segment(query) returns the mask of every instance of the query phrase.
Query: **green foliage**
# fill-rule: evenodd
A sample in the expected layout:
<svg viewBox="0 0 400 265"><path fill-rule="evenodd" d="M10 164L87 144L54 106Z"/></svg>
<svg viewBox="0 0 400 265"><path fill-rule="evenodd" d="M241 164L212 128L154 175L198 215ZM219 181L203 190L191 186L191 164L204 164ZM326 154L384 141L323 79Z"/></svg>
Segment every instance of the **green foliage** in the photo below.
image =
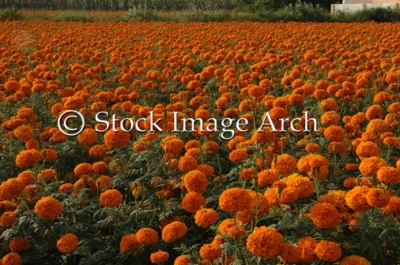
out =
<svg viewBox="0 0 400 265"><path fill-rule="evenodd" d="M259 16L265 19L265 20L274 22L277 21L286 21L309 22L320 22L329 21L330 17L327 11L322 8L318 6L314 6L311 4L304 3L300 3L292 4L280 9L276 10L272 9L273 8L272 1L266 0L268 1L260 1L267 5L263 8L259 8L257 12Z"/></svg>
<svg viewBox="0 0 400 265"><path fill-rule="evenodd" d="M127 12L125 16L125 19L129 20L140 21L153 21L157 20L158 16L157 15L156 10L148 8L147 6L142 6L144 7L134 7L130 8Z"/></svg>
<svg viewBox="0 0 400 265"><path fill-rule="evenodd" d="M14 20L21 19L22 17L19 11L19 9L14 6L13 6L0 11L0 20L3 21L8 19L10 20Z"/></svg>
<svg viewBox="0 0 400 265"><path fill-rule="evenodd" d="M61 12L56 16L53 18L57 21L73 21L88 22L93 21L93 17L92 19L86 12L72 12L74 13L68 12Z"/></svg>

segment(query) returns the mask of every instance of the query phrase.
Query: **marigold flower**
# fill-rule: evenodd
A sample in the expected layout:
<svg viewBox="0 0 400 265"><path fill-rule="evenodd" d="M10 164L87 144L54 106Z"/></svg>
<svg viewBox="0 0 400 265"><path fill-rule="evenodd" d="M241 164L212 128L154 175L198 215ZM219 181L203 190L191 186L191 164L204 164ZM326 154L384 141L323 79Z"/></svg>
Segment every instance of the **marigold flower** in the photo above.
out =
<svg viewBox="0 0 400 265"><path fill-rule="evenodd" d="M192 261L190 257L186 255L182 255L180 256L179 256L175 259L174 264L175 265L189 265Z"/></svg>
<svg viewBox="0 0 400 265"><path fill-rule="evenodd" d="M16 214L14 212L10 211L6 211L1 215L0 220L0 225L6 226L10 227L11 226L15 223L16 219Z"/></svg>
<svg viewBox="0 0 400 265"><path fill-rule="evenodd" d="M389 183L396 184L400 183L400 170L396 168L392 167L384 166L380 168L379 169L376 174L377 174L377 178L381 181L385 183Z"/></svg>
<svg viewBox="0 0 400 265"><path fill-rule="evenodd" d="M110 148L117 148L122 147L129 143L130 139L130 135L129 133L124 131L120 128L115 132L114 130L108 130L104 135L104 143Z"/></svg>
<svg viewBox="0 0 400 265"><path fill-rule="evenodd" d="M234 226L234 220L232 219L226 219L224 220L218 225L218 229L219 233L223 235L227 233L230 228Z"/></svg>
<svg viewBox="0 0 400 265"><path fill-rule="evenodd" d="M341 221L341 217L338 211L335 207L335 206L329 203L316 203L311 209L310 213L310 217L313 222L317 227L322 228L333 228L337 226L340 222Z"/></svg>
<svg viewBox="0 0 400 265"><path fill-rule="evenodd" d="M43 157L46 161L50 161L53 162L57 160L58 156L58 155L57 151L53 150L54 149L45 148L41 150L42 155Z"/></svg>
<svg viewBox="0 0 400 265"><path fill-rule="evenodd" d="M358 145L356 149L356 153L359 157L360 159L370 157L377 156L375 157L379 156L380 152L380 150L379 146L375 143L371 141L365 141L367 142L362 142Z"/></svg>
<svg viewBox="0 0 400 265"><path fill-rule="evenodd" d="M218 214L214 209L208 208L203 208L199 210L198 210L195 215L194 217L195 221L195 224L201 227L205 228L217 222L218 220Z"/></svg>
<svg viewBox="0 0 400 265"><path fill-rule="evenodd" d="M337 210L341 213L347 212L350 209L346 203L345 199L346 193L345 191L337 190L329 190L328 193L320 197L319 196L318 202L321 203L329 203L335 206Z"/></svg>
<svg viewBox="0 0 400 265"><path fill-rule="evenodd" d="M199 252L201 257L204 259L212 261L212 260L217 259L222 256L222 250L220 246L216 244L208 243L210 244L205 244L201 247Z"/></svg>
<svg viewBox="0 0 400 265"><path fill-rule="evenodd" d="M77 247L79 242L78 238L75 234L69 233L68 233L63 236L57 241L57 248L61 253L66 254L73 252Z"/></svg>
<svg viewBox="0 0 400 265"><path fill-rule="evenodd" d="M281 203L282 203L286 204L291 203L295 201L299 198L299 192L297 188L293 187L287 187L283 189L281 193L280 198Z"/></svg>
<svg viewBox="0 0 400 265"><path fill-rule="evenodd" d="M21 256L17 253L12 252L7 254L1 259L2 263L2 264L13 265L18 265L22 264L22 260Z"/></svg>
<svg viewBox="0 0 400 265"><path fill-rule="evenodd" d="M248 158L248 154L246 150L244 149L238 149L231 151L229 155L229 158L232 162L237 163L241 162L247 159Z"/></svg>
<svg viewBox="0 0 400 265"><path fill-rule="evenodd" d="M208 183L208 180L205 174L198 170L193 170L185 174L183 178L184 184L186 188L189 192L197 192L201 194L202 194L206 191Z"/></svg>
<svg viewBox="0 0 400 265"><path fill-rule="evenodd" d="M263 226L259 227L256 227L252 233L248 237L246 244L248 250L254 255L260 257L264 259L270 259L276 257L280 253L283 243L283 237L276 229Z"/></svg>
<svg viewBox="0 0 400 265"><path fill-rule="evenodd" d="M205 207L206 203L206 201L204 197L199 193L195 192L190 192L186 194L182 200L182 205L184 210L190 213L195 213L203 207Z"/></svg>
<svg viewBox="0 0 400 265"><path fill-rule="evenodd" d="M21 196L24 191L25 186L24 184L20 179L16 178L10 178L5 181L6 182L1 183L0 188L0 200L6 200L11 201Z"/></svg>
<svg viewBox="0 0 400 265"><path fill-rule="evenodd" d="M154 244L158 242L158 233L154 229L148 228L142 228L137 231L136 236L137 239L140 244L149 245L150 245Z"/></svg>
<svg viewBox="0 0 400 265"><path fill-rule="evenodd" d="M371 264L368 260L363 257L356 255L352 255L344 258L339 262L339 265L371 265Z"/></svg>
<svg viewBox="0 0 400 265"><path fill-rule="evenodd" d="M36 204L34 210L35 212L40 218L51 221L55 219L61 215L63 210L61 203L56 199L48 196L49 197L44 197L39 200Z"/></svg>
<svg viewBox="0 0 400 265"><path fill-rule="evenodd" d="M247 210L249 205L251 204L251 197L247 190L239 188L229 188L231 189L227 189L222 192L219 198L219 205L222 210L229 212L236 212L240 211Z"/></svg>
<svg viewBox="0 0 400 265"><path fill-rule="evenodd" d="M366 199L369 205L373 207L380 208L384 207L389 203L390 199L390 193L381 189L375 188L370 188L366 194Z"/></svg>
<svg viewBox="0 0 400 265"><path fill-rule="evenodd" d="M279 254L281 260L288 263L296 263L301 262L301 249L296 246L291 244L283 243L282 246L281 250Z"/></svg>
<svg viewBox="0 0 400 265"><path fill-rule="evenodd" d="M345 199L348 206L355 211L364 211L370 209L371 207L368 203L366 196L368 192L369 188L364 186L356 186L351 190L347 192Z"/></svg>
<svg viewBox="0 0 400 265"><path fill-rule="evenodd" d="M278 180L279 176L278 170L274 169L267 169L269 170L264 170L258 173L257 176L258 184L262 187L273 184L274 182Z"/></svg>
<svg viewBox="0 0 400 265"><path fill-rule="evenodd" d="M301 252L301 261L304 262L312 262L317 258L315 252L314 254L314 250L317 245L317 241L313 238L309 236L307 236L307 237L299 239L297 244Z"/></svg>
<svg viewBox="0 0 400 265"><path fill-rule="evenodd" d="M162 230L162 238L164 241L169 243L177 240L180 239L186 235L187 231L188 230L186 225L183 223L179 221L175 221L171 223L166 225Z"/></svg>
<svg viewBox="0 0 400 265"><path fill-rule="evenodd" d="M372 157L366 158L362 160L359 166L359 169L362 175L369 177L373 177L377 176L377 173L380 168L384 167L388 167L388 166L387 162L383 159L376 156L374 156ZM386 172L386 170L384 170L380 172ZM391 171L389 170L389 172L393 172Z"/></svg>
<svg viewBox="0 0 400 265"><path fill-rule="evenodd" d="M277 170L279 176L280 175L286 175L291 173L296 169L297 161L294 157L288 154L283 154L278 156L277 157L276 162L273 168Z"/></svg>
<svg viewBox="0 0 400 265"><path fill-rule="evenodd" d="M18 253L23 251L29 249L30 245L30 243L28 239L24 238L15 238L10 241L8 245L10 250L13 252L14 252Z"/></svg>
<svg viewBox="0 0 400 265"><path fill-rule="evenodd" d="M307 145L306 143L305 150L310 153L315 153L320 151L320 146L316 143L308 143ZM300 159L298 162L299 164Z"/></svg>
<svg viewBox="0 0 400 265"><path fill-rule="evenodd" d="M84 145L91 145L95 143L98 137L96 130L92 128L87 128L83 130L77 137L78 142L79 142Z"/></svg>
<svg viewBox="0 0 400 265"><path fill-rule="evenodd" d="M91 164L87 163L81 163L76 166L75 165L74 172L75 176L88 175L93 172L93 168Z"/></svg>
<svg viewBox="0 0 400 265"><path fill-rule="evenodd" d="M324 137L331 141L338 142L342 142L345 138L346 135L344 130L340 127L336 125L331 125L325 129L324 132Z"/></svg>
<svg viewBox="0 0 400 265"><path fill-rule="evenodd" d="M107 151L107 147L104 145L96 145L92 146L89 150L89 152L90 156L97 157L102 157Z"/></svg>
<svg viewBox="0 0 400 265"><path fill-rule="evenodd" d="M280 180L287 184L288 187L292 187L297 188L297 189L299 193L299 198L304 198L312 195L314 191L314 185L312 181L307 177L305 177L295 173L289 176L282 179Z"/></svg>
<svg viewBox="0 0 400 265"><path fill-rule="evenodd" d="M120 252L125 253L123 252L127 252L139 247L140 245L140 244L135 234L131 234L123 236L120 242Z"/></svg>
<svg viewBox="0 0 400 265"><path fill-rule="evenodd" d="M339 244L338 243L322 240L316 245L316 246L314 250L315 253L320 260L328 262L335 262L340 259L342 252Z"/></svg>
<svg viewBox="0 0 400 265"><path fill-rule="evenodd" d="M184 148L184 142L179 138L174 138L176 139L172 139L165 142L163 142L162 140L161 145L165 152L173 154L179 154Z"/></svg>
<svg viewBox="0 0 400 265"><path fill-rule="evenodd" d="M22 151L16 156L16 160L15 161L17 166L20 168L28 167L36 165L42 158L42 154L38 151L34 149L29 149L31 150L26 150Z"/></svg>
<svg viewBox="0 0 400 265"><path fill-rule="evenodd" d="M164 251L158 250L160 251L155 252L150 255L150 259L152 263L157 264L162 263L167 261L169 257L169 253Z"/></svg>
<svg viewBox="0 0 400 265"><path fill-rule="evenodd" d="M198 167L198 163L197 161L194 157L188 156L181 156L179 159L178 168L183 172L188 172L192 170L194 170Z"/></svg>
<svg viewBox="0 0 400 265"><path fill-rule="evenodd" d="M340 118L339 114L335 111L328 111L324 113L323 113L321 117L321 122L322 124L330 126L331 125L338 125Z"/></svg>
<svg viewBox="0 0 400 265"><path fill-rule="evenodd" d="M114 207L118 206L122 203L123 199L123 197L122 193L115 189L109 189L111 190L107 190L101 193L100 196L99 200L102 205L108 207Z"/></svg>
<svg viewBox="0 0 400 265"><path fill-rule="evenodd" d="M32 139L34 136L34 131L30 126L26 125L22 125L18 127L14 130L14 136L21 140L26 141Z"/></svg>
<svg viewBox="0 0 400 265"><path fill-rule="evenodd" d="M400 198L396 196L391 196L389 202L385 207L381 208L384 211L390 213L399 213L400 211Z"/></svg>

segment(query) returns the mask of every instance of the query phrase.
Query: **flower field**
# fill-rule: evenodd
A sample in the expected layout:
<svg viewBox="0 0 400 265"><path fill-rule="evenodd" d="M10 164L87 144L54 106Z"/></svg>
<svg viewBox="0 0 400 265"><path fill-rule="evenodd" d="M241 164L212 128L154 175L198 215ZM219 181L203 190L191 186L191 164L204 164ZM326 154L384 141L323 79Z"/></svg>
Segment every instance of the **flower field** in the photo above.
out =
<svg viewBox="0 0 400 265"><path fill-rule="evenodd" d="M400 70L400 23L272 23L238 22L207 23L125 22L100 21L88 22L21 21L4 21L0 25L0 256L2 265L36 264L101 265L191 264L234 265L288 264L391 265L400 264L400 134L400 103L398 99Z"/></svg>

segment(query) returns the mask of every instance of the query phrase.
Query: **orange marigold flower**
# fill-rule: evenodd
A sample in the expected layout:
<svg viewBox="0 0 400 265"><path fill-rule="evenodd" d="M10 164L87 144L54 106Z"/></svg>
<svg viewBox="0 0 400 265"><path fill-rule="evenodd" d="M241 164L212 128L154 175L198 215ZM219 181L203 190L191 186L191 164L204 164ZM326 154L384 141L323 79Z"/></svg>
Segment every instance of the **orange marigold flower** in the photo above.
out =
<svg viewBox="0 0 400 265"><path fill-rule="evenodd" d="M252 233L248 237L246 244L248 250L254 255L260 257L264 259L270 259L276 257L280 253L283 243L283 237L276 229L263 226L259 227L256 227Z"/></svg>
<svg viewBox="0 0 400 265"><path fill-rule="evenodd" d="M291 244L283 243L281 250L279 254L281 260L288 263L296 263L301 262L301 249L296 246Z"/></svg>
<svg viewBox="0 0 400 265"><path fill-rule="evenodd" d="M18 174L17 179L21 181L24 185L25 186L33 183L34 181L34 177L35 173L33 171L29 170L26 170Z"/></svg>
<svg viewBox="0 0 400 265"><path fill-rule="evenodd" d="M214 209L208 208L201 208L203 209L198 210L195 215L194 218L197 226L205 228L217 222L218 220L218 214Z"/></svg>
<svg viewBox="0 0 400 265"><path fill-rule="evenodd" d="M339 114L335 111L328 111L324 113L323 113L321 117L321 123L325 125L338 125L340 118Z"/></svg>
<svg viewBox="0 0 400 265"><path fill-rule="evenodd" d="M123 199L123 197L122 193L115 189L109 189L111 190L107 190L101 193L100 196L99 200L102 205L108 207L114 207L118 206L122 203Z"/></svg>
<svg viewBox="0 0 400 265"><path fill-rule="evenodd" d="M155 252L150 255L150 259L152 263L157 264L166 262L169 258L169 253L164 251L158 250L160 251Z"/></svg>
<svg viewBox="0 0 400 265"><path fill-rule="evenodd" d="M139 247L140 245L139 241L137 239L136 234L131 234L123 236L120 242L120 252L125 253L123 252L127 252Z"/></svg>
<svg viewBox="0 0 400 265"><path fill-rule="evenodd" d="M286 183L288 187L292 187L297 188L297 189L299 193L299 198L304 198L312 195L314 191L314 185L312 181L307 177L302 176L298 174L294 174L280 180Z"/></svg>
<svg viewBox="0 0 400 265"><path fill-rule="evenodd" d="M348 206L355 211L364 211L370 209L371 207L368 203L366 196L368 192L369 188L364 186L356 186L351 190L347 192L345 199Z"/></svg>
<svg viewBox="0 0 400 265"><path fill-rule="evenodd" d="M395 196L391 196L389 202L385 207L381 208L384 211L390 213L399 213L400 211L400 197Z"/></svg>
<svg viewBox="0 0 400 265"><path fill-rule="evenodd" d="M376 176L379 169L383 167L388 167L388 166L387 162L383 159L376 156L371 157L367 158L366 158L362 160L359 166L359 169L362 175L369 177L374 177ZM385 169L384 171L381 172L385 172Z"/></svg>
<svg viewBox="0 0 400 265"><path fill-rule="evenodd" d="M24 238L15 238L10 241L8 245L10 250L13 252L14 252L18 253L23 251L29 249L30 245L30 243L28 239Z"/></svg>
<svg viewBox="0 0 400 265"><path fill-rule="evenodd" d="M338 211L335 207L335 206L329 203L316 203L311 209L310 213L310 217L313 222L317 227L322 228L333 228L337 226L340 222L341 221L341 217Z"/></svg>
<svg viewBox="0 0 400 265"><path fill-rule="evenodd" d="M38 151L34 149L29 149L31 150L26 150L22 151L16 156L16 160L15 161L17 166L21 168L33 166L37 164L42 158L42 154Z"/></svg>
<svg viewBox="0 0 400 265"><path fill-rule="evenodd" d="M95 143L98 137L96 130L92 128L87 128L83 130L77 137L78 142L79 142L84 145L91 145Z"/></svg>
<svg viewBox="0 0 400 265"><path fill-rule="evenodd" d="M328 144L328 148L327 148L329 153L342 154L346 152L347 150L347 149L346 145L342 142L331 142Z"/></svg>
<svg viewBox="0 0 400 265"><path fill-rule="evenodd" d="M12 252L7 254L1 259L1 264L14 265L18 265L22 264L22 260L21 256L17 253Z"/></svg>
<svg viewBox="0 0 400 265"><path fill-rule="evenodd" d="M97 157L102 157L107 151L107 147L104 145L96 145L92 146L89 150L89 152L90 156Z"/></svg>
<svg viewBox="0 0 400 265"><path fill-rule="evenodd" d="M212 177L214 173L214 168L211 166L205 164L201 164L196 167L196 170L198 170L204 173L208 179L209 178Z"/></svg>
<svg viewBox="0 0 400 265"><path fill-rule="evenodd" d="M186 194L182 200L182 205L184 210L190 213L195 213L203 207L205 207L206 203L206 201L204 197L199 193L195 192L190 192Z"/></svg>
<svg viewBox="0 0 400 265"><path fill-rule="evenodd" d="M101 191L107 190L107 189L112 187L113 186L112 182L112 178L109 176L105 175L101 175L100 177L96 179L96 184L97 188Z"/></svg>
<svg viewBox="0 0 400 265"><path fill-rule="evenodd" d="M37 180L40 182L50 183L55 181L57 178L57 171L51 168L49 169L45 169L40 171L37 176Z"/></svg>
<svg viewBox="0 0 400 265"><path fill-rule="evenodd" d="M363 257L356 255L352 255L344 258L339 262L339 265L371 265L371 264L368 260Z"/></svg>
<svg viewBox="0 0 400 265"><path fill-rule="evenodd" d="M384 166L380 168L379 168L377 172L377 178L382 182L395 184L399 184L400 182L400 170L396 168L392 167Z"/></svg>
<svg viewBox="0 0 400 265"><path fill-rule="evenodd" d="M10 211L6 211L1 215L0 219L0 223L2 226L6 226L10 227L11 226L15 223L16 219L16 214L14 212Z"/></svg>
<svg viewBox="0 0 400 265"><path fill-rule="evenodd" d="M69 233L68 233L63 236L57 241L57 248L61 253L66 254L73 252L77 247L79 242L78 238L75 234Z"/></svg>
<svg viewBox="0 0 400 265"><path fill-rule="evenodd" d="M189 192L197 192L201 194L202 194L206 191L208 183L208 180L205 174L198 170L193 170L185 174L183 178L184 184L186 188Z"/></svg>
<svg viewBox="0 0 400 265"><path fill-rule="evenodd" d="M369 205L373 207L380 208L384 207L389 203L390 199L390 193L381 189L375 188L370 188L367 193L366 195L366 199Z"/></svg>
<svg viewBox="0 0 400 265"><path fill-rule="evenodd" d="M179 256L175 259L174 264L175 265L189 265L192 261L190 257L186 255L182 255L180 256Z"/></svg>
<svg viewBox="0 0 400 265"><path fill-rule="evenodd" d="M164 241L169 243L177 240L180 239L186 235L187 231L188 230L186 225L183 223L179 221L175 221L171 223L166 225L162 230L162 238Z"/></svg>
<svg viewBox="0 0 400 265"><path fill-rule="evenodd" d="M76 166L75 165L74 172L75 176L87 175L93 172L93 168L91 164L87 163L81 163Z"/></svg>
<svg viewBox="0 0 400 265"><path fill-rule="evenodd" d="M309 236L304 238L299 239L297 244L301 252L301 258L302 262L312 262L317 258L314 252L314 250L317 245L317 241L313 238Z"/></svg>
<svg viewBox="0 0 400 265"><path fill-rule="evenodd" d="M63 210L61 203L56 199L48 196L49 197L44 197L39 200L36 204L34 210L35 212L40 218L51 221L55 219L61 215Z"/></svg>
<svg viewBox="0 0 400 265"><path fill-rule="evenodd" d="M237 163L241 162L248 158L248 154L246 150L244 149L237 149L232 151L231 151L229 155L229 158L232 162Z"/></svg>
<svg viewBox="0 0 400 265"><path fill-rule="evenodd" d="M258 184L262 187L273 184L274 182L278 180L279 176L279 174L277 170L275 169L267 169L269 170L264 170L260 172L257 174Z"/></svg>
<svg viewBox="0 0 400 265"><path fill-rule="evenodd" d="M347 204L345 200L346 193L345 191L337 190L329 190L328 193L320 197L319 196L318 202L321 203L329 203L335 206L337 210L341 213L345 213L346 212L350 209Z"/></svg>
<svg viewBox="0 0 400 265"><path fill-rule="evenodd" d="M344 129L336 125L331 125L325 129L324 132L324 137L331 141L338 142L342 142L345 138L346 135Z"/></svg>
<svg viewBox="0 0 400 265"><path fill-rule="evenodd" d="M34 131L30 126L26 125L22 125L18 127L14 130L14 136L21 140L26 141L32 139L34 136Z"/></svg>
<svg viewBox="0 0 400 265"><path fill-rule="evenodd" d="M58 155L57 151L53 150L54 149L45 148L41 150L41 152L43 156L43 158L47 161L49 161L53 162L57 160L58 156Z"/></svg>
<svg viewBox="0 0 400 265"><path fill-rule="evenodd" d="M281 203L288 204L286 203L291 203L295 201L299 198L299 192L297 188L293 187L287 187L283 189L281 193L280 198Z"/></svg>
<svg viewBox="0 0 400 265"><path fill-rule="evenodd" d="M380 150L379 146L375 143L371 141L365 141L367 142L362 142L358 145L356 149L356 153L359 157L361 159L363 158L375 156L379 156L380 152Z"/></svg>
<svg viewBox="0 0 400 265"><path fill-rule="evenodd" d="M320 260L328 262L335 262L340 259L342 252L339 244L338 243L322 240L321 240L317 245L314 250L315 253Z"/></svg>
<svg viewBox="0 0 400 265"><path fill-rule="evenodd" d="M297 161L294 157L288 154L284 154L277 156L277 158L274 166L272 167L277 170L278 175L286 175L291 173L296 169Z"/></svg>
<svg viewBox="0 0 400 265"><path fill-rule="evenodd" d="M184 148L184 142L179 138L175 138L164 142L163 140L161 143L161 145L165 152L173 154L179 154Z"/></svg>
<svg viewBox="0 0 400 265"><path fill-rule="evenodd" d="M338 105L336 101L332 98L328 98L321 101L320 106L323 111L335 111L338 107Z"/></svg>
<svg viewBox="0 0 400 265"><path fill-rule="evenodd" d="M65 183L61 185L58 190L60 192L67 193L71 193L73 190L73 184L71 183Z"/></svg>
<svg viewBox="0 0 400 265"><path fill-rule="evenodd" d="M115 133L113 130L108 130L104 135L104 143L110 148L117 148L122 147L129 143L130 139L130 135L129 133L122 130L119 127Z"/></svg>
<svg viewBox="0 0 400 265"><path fill-rule="evenodd" d="M20 179L16 178L12 178L8 179L0 185L0 200L6 200L11 201L21 196L24 191L25 186L23 182Z"/></svg>
<svg viewBox="0 0 400 265"><path fill-rule="evenodd" d="M211 261L220 258L222 254L222 250L220 246L216 244L208 243L210 244L205 244L201 247L199 252L200 256L204 259L210 260Z"/></svg>
<svg viewBox="0 0 400 265"><path fill-rule="evenodd" d="M222 210L229 212L236 212L240 211L247 210L249 205L251 204L251 197L247 190L239 188L229 188L231 189L227 189L222 192L219 198L219 205Z"/></svg>
<svg viewBox="0 0 400 265"><path fill-rule="evenodd" d="M257 178L257 171L253 170L255 169L250 168L246 168L242 170L239 175L241 179L246 180L250 180L256 178Z"/></svg>
<svg viewBox="0 0 400 265"><path fill-rule="evenodd" d="M308 143L307 145L306 143L305 150L310 153L315 153L320 151L320 146L316 143Z"/></svg>
<svg viewBox="0 0 400 265"><path fill-rule="evenodd" d="M188 172L197 168L198 164L197 160L194 157L190 156L182 156L179 158L178 167L182 172Z"/></svg>
<svg viewBox="0 0 400 265"><path fill-rule="evenodd" d="M137 231L136 236L137 239L140 244L149 245L151 245L157 243L158 239L158 234L154 229L148 228L142 228Z"/></svg>

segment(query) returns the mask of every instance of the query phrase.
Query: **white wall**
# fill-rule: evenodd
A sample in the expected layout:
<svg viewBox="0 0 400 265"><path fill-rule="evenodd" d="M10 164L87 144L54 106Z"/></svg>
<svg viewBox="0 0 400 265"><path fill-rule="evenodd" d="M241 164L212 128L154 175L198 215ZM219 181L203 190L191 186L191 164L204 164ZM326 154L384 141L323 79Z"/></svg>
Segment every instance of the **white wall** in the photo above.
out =
<svg viewBox="0 0 400 265"><path fill-rule="evenodd" d="M358 2L364 1L364 3L343 4L336 4L332 5L331 13L334 13L338 11L349 12L355 12L364 9L379 7L390 8L399 8L399 4L398 2L392 3L365 3L365 2L369 0L350 0L353 1L360 1ZM389 0L383 0L386 1L391 1ZM400 3L400 0L395 0L399 1ZM373 0L376 1L378 0Z"/></svg>

